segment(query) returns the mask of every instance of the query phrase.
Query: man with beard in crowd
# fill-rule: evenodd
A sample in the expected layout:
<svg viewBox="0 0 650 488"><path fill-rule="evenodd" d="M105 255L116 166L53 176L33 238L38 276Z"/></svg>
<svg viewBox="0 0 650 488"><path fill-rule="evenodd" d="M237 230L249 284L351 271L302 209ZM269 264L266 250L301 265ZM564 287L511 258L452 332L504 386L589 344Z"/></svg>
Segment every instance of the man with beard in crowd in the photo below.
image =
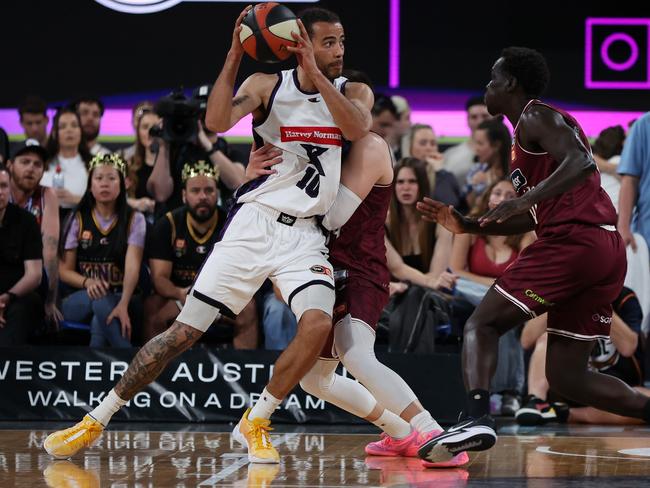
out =
<svg viewBox="0 0 650 488"><path fill-rule="evenodd" d="M9 162L7 168L11 178L9 201L29 212L34 216L40 228L42 238L43 260L48 285L45 300L45 317L48 323L57 324L63 317L56 305L58 285L58 260L57 253L60 226L58 206L58 200L52 188L44 187L39 184L44 172L44 167L49 158L48 153L45 148L37 144L35 140L29 139L34 143L20 147Z"/></svg>
<svg viewBox="0 0 650 488"><path fill-rule="evenodd" d="M101 120L104 114L104 104L100 99L92 96L80 96L74 103L73 107L79 116L81 124L82 131L86 139L90 153L94 156L98 154L110 154L111 150L99 144L98 139L100 131Z"/></svg>
<svg viewBox="0 0 650 488"><path fill-rule="evenodd" d="M155 293L148 297L145 303L145 321L144 340L148 341L169 327L182 308L189 290L197 273L219 237L226 218L225 211L217 205L218 195L218 175L210 162L201 160L195 163L185 164L182 171L183 190L182 195L185 205L165 214L156 224L150 235L149 250L149 261ZM257 347L257 316L254 302L250 301L234 322L235 331L233 341L234 347L240 349L251 349ZM221 323L228 319L220 318Z"/></svg>

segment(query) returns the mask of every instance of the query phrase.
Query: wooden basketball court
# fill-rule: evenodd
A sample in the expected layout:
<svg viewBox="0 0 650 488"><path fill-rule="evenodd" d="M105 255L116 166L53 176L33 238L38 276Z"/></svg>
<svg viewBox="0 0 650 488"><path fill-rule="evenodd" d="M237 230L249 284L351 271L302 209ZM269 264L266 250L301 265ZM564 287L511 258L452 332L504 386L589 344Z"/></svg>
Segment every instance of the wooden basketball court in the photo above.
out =
<svg viewBox="0 0 650 488"><path fill-rule="evenodd" d="M250 465L243 450L231 441L228 432L204 432L196 429L228 430L232 427L210 425L183 427L191 430L162 432L147 430L167 426L116 424L93 447L69 460L54 460L41 447L47 434L61 425L52 423L25 431L19 423L0 431L0 487L112 488L167 487L181 488L213 486L228 487L267 487L414 486L454 487L473 486L650 486L650 429L643 427L560 426L555 428L523 429L511 424L501 427L499 442L493 450L471 455L470 464L463 468L440 470L423 469L418 459L366 457L363 448L366 443L378 437L369 430L343 426L305 429L279 425L281 432L273 437L282 457L281 465ZM365 433L341 433L346 431L365 430Z"/></svg>

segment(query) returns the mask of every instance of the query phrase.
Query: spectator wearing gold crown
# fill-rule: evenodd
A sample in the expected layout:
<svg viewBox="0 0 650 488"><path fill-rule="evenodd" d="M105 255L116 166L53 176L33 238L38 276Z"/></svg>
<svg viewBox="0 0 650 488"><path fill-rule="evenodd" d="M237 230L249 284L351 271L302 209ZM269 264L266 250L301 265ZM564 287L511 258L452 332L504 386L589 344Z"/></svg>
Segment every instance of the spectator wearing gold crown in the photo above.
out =
<svg viewBox="0 0 650 488"><path fill-rule="evenodd" d="M96 155L90 162L87 189L64 230L60 256L59 272L61 281L75 291L65 298L62 307L65 321L88 323L92 326L90 345L94 347L130 347L131 328L129 309L138 280L145 242L146 224L143 215L129 207L125 188L126 162L120 155Z"/></svg>
<svg viewBox="0 0 650 488"><path fill-rule="evenodd" d="M210 161L201 160L187 163L182 168L182 196L184 205L166 214L158 220L148 238L148 248L149 261L155 293L145 300L144 340L147 341L167 329L181 310L188 292L195 277L214 244L219 240L221 231L226 219L226 213L217 203L219 194L218 187L219 174ZM238 316L234 323L234 333L233 344L236 349L252 349L257 347L258 332L256 308L253 299Z"/></svg>

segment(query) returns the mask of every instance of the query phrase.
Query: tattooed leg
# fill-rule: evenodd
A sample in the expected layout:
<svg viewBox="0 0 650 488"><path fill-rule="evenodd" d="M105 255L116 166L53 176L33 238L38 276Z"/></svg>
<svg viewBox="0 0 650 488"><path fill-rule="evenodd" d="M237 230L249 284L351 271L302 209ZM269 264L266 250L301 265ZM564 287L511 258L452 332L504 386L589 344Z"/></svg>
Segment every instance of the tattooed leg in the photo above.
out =
<svg viewBox="0 0 650 488"><path fill-rule="evenodd" d="M175 321L172 326L164 332L153 338L142 347L132 361L127 370L114 389L116 394L122 399L128 401L137 393L158 377L169 361L193 345L203 333L195 328Z"/></svg>

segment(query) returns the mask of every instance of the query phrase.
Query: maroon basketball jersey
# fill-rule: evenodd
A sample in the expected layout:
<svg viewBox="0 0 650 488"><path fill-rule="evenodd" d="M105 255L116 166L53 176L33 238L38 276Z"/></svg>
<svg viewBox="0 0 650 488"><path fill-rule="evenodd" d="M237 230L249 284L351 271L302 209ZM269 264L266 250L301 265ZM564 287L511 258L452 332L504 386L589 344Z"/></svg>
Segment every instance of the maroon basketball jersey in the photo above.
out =
<svg viewBox="0 0 650 488"><path fill-rule="evenodd" d="M383 186L375 185L349 220L341 229L339 235L330 245L330 261L335 269L347 269L351 278L364 278L379 287L387 289L390 277L386 261L386 250L384 242L385 231L384 226L388 209L392 195L392 185Z"/></svg>
<svg viewBox="0 0 650 488"><path fill-rule="evenodd" d="M576 223L591 225L615 225L617 221L616 212L610 199L601 186L600 171L594 171L586 180L559 196L540 202L531 209L531 214L536 223L536 230L539 234L547 227L561 224ZM538 153L530 152L522 148L518 141L518 132L519 124L516 125L514 134L512 147L511 180L519 196L533 188L552 174L561 163L546 152ZM589 152L591 149L587 138L577 121L570 115L562 110L543 103L538 100L531 100L524 109L523 114L533 105L542 105L558 112L569 126L573 128L576 137L580 139Z"/></svg>

